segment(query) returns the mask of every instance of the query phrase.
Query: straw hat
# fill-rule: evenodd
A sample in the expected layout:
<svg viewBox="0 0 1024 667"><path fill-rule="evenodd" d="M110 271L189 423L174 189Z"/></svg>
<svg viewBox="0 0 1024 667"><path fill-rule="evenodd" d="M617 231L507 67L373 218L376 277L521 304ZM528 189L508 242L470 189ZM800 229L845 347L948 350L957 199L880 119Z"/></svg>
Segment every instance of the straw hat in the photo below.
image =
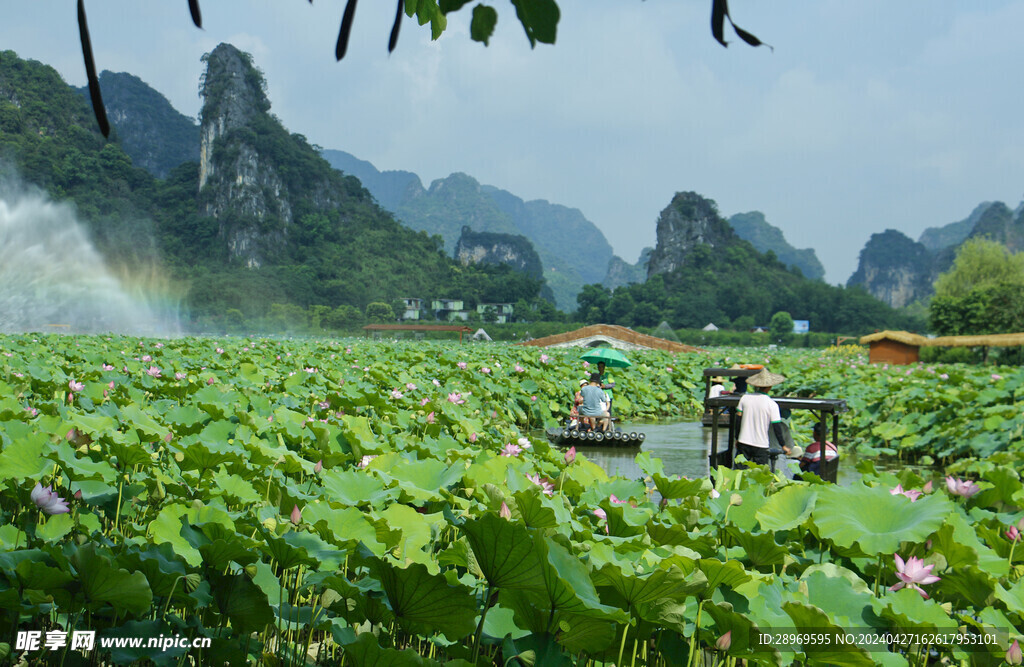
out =
<svg viewBox="0 0 1024 667"><path fill-rule="evenodd" d="M590 382L589 381L588 379L582 379L579 381L579 385L582 386L586 385Z"/></svg>
<svg viewBox="0 0 1024 667"><path fill-rule="evenodd" d="M713 383L724 383L724 377L720 376L714 376L710 378L710 382Z"/></svg>
<svg viewBox="0 0 1024 667"><path fill-rule="evenodd" d="M757 387L764 388L773 386L783 382L787 379L782 375L771 373L767 369L763 369L759 373L747 378L747 384Z"/></svg>

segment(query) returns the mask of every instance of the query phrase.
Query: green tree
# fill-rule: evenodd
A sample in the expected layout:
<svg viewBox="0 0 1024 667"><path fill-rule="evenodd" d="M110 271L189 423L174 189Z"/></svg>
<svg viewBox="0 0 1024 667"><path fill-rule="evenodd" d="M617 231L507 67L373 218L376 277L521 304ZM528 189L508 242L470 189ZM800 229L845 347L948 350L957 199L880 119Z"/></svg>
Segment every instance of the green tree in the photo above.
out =
<svg viewBox="0 0 1024 667"><path fill-rule="evenodd" d="M936 293L929 306L929 323L934 332L941 335L973 335L1024 331L1024 253L1012 253L1002 244L986 239L971 239L961 245L952 268L937 279L935 285Z"/></svg>
<svg viewBox="0 0 1024 667"><path fill-rule="evenodd" d="M736 331L743 331L748 332L756 326L756 323L752 315L743 315L734 320L731 328Z"/></svg>
<svg viewBox="0 0 1024 667"><path fill-rule="evenodd" d="M952 268L947 272L939 276L934 285L936 297L946 297L961 298L967 296L973 289L999 283L1016 284L1024 284L1024 253L1011 253L1003 244L984 238L966 240L959 248Z"/></svg>
<svg viewBox="0 0 1024 667"><path fill-rule="evenodd" d="M772 340L777 341L783 340L793 332L794 324L794 320L788 312L780 311L774 314L771 319L769 325L769 332Z"/></svg>
<svg viewBox="0 0 1024 667"><path fill-rule="evenodd" d="M394 322L395 316L392 306L390 304L381 302L370 302L366 308L366 316L369 321L373 323L383 323Z"/></svg>

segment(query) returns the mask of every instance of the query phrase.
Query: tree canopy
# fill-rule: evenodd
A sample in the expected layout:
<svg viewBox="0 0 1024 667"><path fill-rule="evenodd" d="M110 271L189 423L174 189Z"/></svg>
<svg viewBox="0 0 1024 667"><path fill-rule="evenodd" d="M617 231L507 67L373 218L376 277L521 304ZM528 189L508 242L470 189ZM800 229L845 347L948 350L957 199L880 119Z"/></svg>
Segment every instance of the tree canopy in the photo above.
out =
<svg viewBox="0 0 1024 667"><path fill-rule="evenodd" d="M959 249L952 268L936 280L934 296L929 307L929 318L932 329L940 335L970 335L1017 332L1024 331L1024 253L1012 253L1003 244L983 238L967 240Z"/></svg>

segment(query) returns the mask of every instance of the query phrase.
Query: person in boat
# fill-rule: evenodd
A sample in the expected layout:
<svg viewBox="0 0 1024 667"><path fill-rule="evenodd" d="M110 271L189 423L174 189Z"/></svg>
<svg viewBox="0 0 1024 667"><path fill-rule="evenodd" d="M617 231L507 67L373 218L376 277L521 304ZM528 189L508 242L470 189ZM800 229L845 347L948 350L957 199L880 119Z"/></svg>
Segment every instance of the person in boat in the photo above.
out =
<svg viewBox="0 0 1024 667"><path fill-rule="evenodd" d="M768 465L770 461L769 446L769 430L774 429L777 440L781 443L786 442L779 405L767 394L770 388L785 381L786 377L764 370L748 378L745 383L754 390L743 393L737 406L737 414L741 418L739 432L736 445L737 452L744 455L749 461L758 464ZM789 448L783 445L783 452L789 454Z"/></svg>
<svg viewBox="0 0 1024 667"><path fill-rule="evenodd" d="M581 379L579 382L579 388L574 396L573 405L570 411L570 415L571 425L577 424L579 421L579 407L583 404L582 389L590 382L586 379Z"/></svg>
<svg viewBox="0 0 1024 667"><path fill-rule="evenodd" d="M710 379L711 384L708 395L708 398L715 398L725 393L724 378L720 376L715 376Z"/></svg>
<svg viewBox="0 0 1024 667"><path fill-rule="evenodd" d="M593 373L590 377L587 385L582 388L580 392L583 402L579 409L581 420L595 428L605 432L608 428L610 415L605 400L605 393L601 386L601 378L599 373Z"/></svg>
<svg viewBox="0 0 1024 667"><path fill-rule="evenodd" d="M823 450L826 462L838 459L839 455L836 445L826 440L827 434L826 427L820 422L815 422L813 429L814 442L808 445L801 458L799 464L801 472L810 472L820 476Z"/></svg>

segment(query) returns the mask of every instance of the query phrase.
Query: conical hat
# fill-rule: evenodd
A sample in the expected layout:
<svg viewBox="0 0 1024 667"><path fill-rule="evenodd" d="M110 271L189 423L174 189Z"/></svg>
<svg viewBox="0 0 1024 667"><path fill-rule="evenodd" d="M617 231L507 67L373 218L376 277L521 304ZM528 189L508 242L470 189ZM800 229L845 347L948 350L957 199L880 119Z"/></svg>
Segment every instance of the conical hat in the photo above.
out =
<svg viewBox="0 0 1024 667"><path fill-rule="evenodd" d="M747 384L757 387L771 387L783 382L787 379L782 375L771 373L767 369L763 369L758 373L748 378L747 379Z"/></svg>

